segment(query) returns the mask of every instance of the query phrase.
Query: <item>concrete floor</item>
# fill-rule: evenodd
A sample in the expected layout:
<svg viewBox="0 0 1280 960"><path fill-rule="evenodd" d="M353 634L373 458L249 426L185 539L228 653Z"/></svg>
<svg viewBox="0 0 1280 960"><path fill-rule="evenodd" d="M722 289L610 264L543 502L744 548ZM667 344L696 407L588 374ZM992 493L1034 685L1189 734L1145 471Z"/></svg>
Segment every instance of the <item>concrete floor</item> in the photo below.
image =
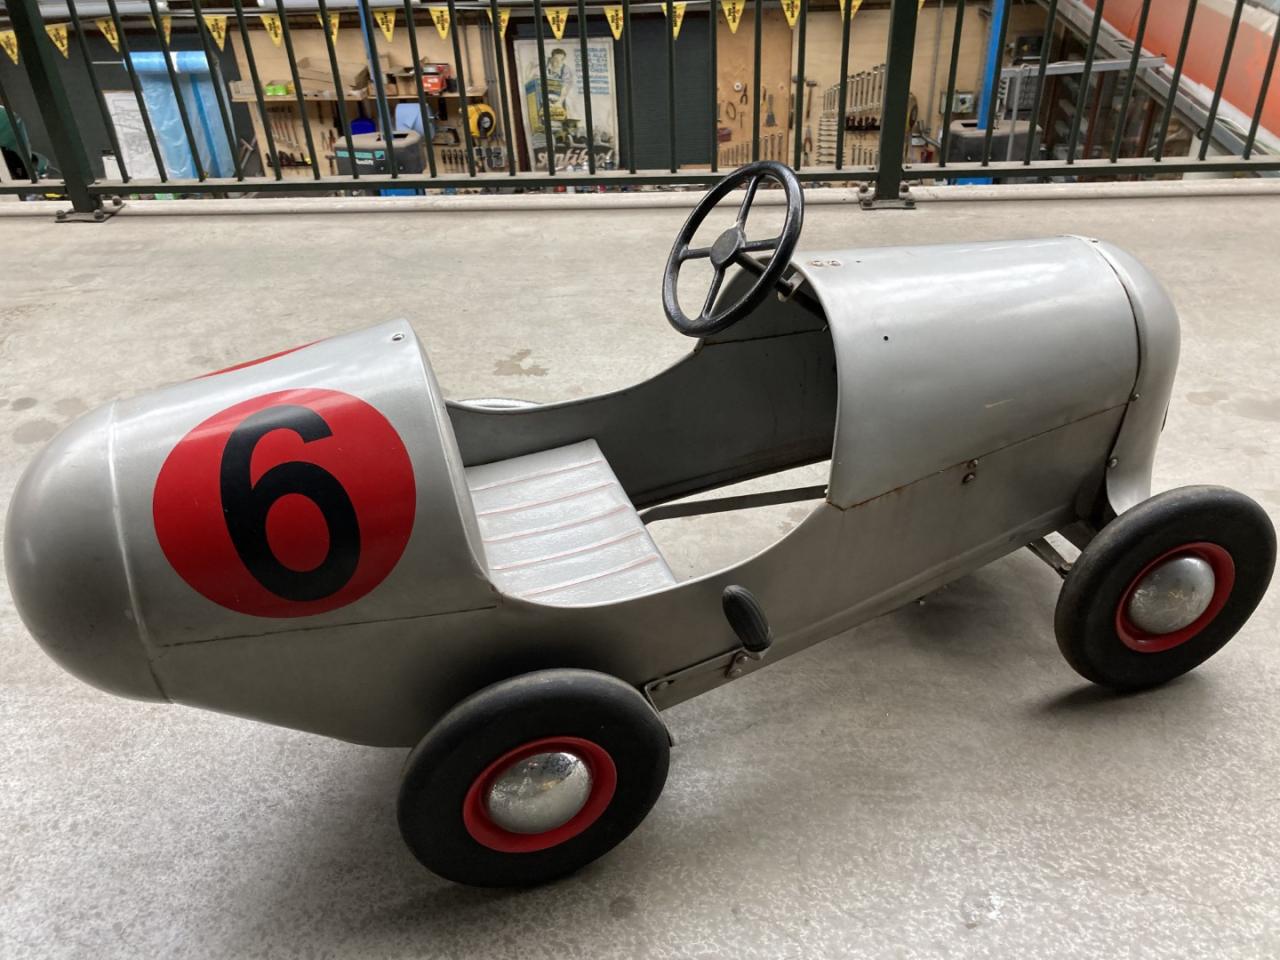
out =
<svg viewBox="0 0 1280 960"><path fill-rule="evenodd" d="M1230 648L1193 675L1151 694L1119 698L1091 689L1060 659L1051 630L1058 579L1023 551L911 606L667 713L678 741L665 794L641 829L611 855L569 879L541 889L491 893L452 886L424 872L401 844L393 813L402 752L363 748L194 710L114 700L64 675L28 638L0 581L0 957L556 957L1259 957L1280 955L1280 603L1275 589ZM341 215L307 217L120 218L106 226L58 226L39 220L0 219L0 509L38 445L83 410L118 396L393 316L408 317L429 347L447 393L551 399L618 387L665 367L690 346L666 326L658 301L660 268L683 213L662 210L597 213ZM1086 233L1126 246L1165 280L1183 316L1183 360L1156 474L1157 490L1199 481L1232 483L1280 516L1280 344L1273 305L1280 252L1280 197L933 204L911 213L811 207L801 248ZM786 507L741 518L663 526L663 547L685 576L763 546L796 518Z"/></svg>

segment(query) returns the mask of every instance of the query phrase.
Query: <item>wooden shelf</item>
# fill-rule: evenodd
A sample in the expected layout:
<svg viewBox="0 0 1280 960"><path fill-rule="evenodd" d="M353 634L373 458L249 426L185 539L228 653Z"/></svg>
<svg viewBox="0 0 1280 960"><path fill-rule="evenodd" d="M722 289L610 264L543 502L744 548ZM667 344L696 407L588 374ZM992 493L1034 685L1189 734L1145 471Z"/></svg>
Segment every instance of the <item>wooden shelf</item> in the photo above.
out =
<svg viewBox="0 0 1280 960"><path fill-rule="evenodd" d="M263 101L269 103L296 103L296 94L272 95L263 94ZM336 103L337 97L304 93L303 100L309 103ZM233 93L231 98L233 102L252 103L258 99L254 94ZM363 96L348 94L343 97L345 102L353 102L376 101L376 96L371 94ZM452 92L433 94L424 91L424 96L429 99L460 98L460 93ZM417 101L417 94L386 94L386 100L396 100ZM468 88L467 95L468 99L479 99L485 95L487 89L483 87Z"/></svg>

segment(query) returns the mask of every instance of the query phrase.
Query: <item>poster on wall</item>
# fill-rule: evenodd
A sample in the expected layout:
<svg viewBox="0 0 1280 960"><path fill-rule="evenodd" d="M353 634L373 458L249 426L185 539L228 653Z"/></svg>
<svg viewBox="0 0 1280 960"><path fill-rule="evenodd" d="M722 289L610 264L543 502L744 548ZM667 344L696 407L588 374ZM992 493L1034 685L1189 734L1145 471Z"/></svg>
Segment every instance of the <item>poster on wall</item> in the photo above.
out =
<svg viewBox="0 0 1280 960"><path fill-rule="evenodd" d="M544 43L547 62L546 91L550 106L551 141L555 149L556 170L588 169L588 150L593 150L598 170L616 169L619 161L617 142L618 127L614 79L613 42L610 38L590 38L587 42L594 144L588 143L584 104L583 64L578 40ZM536 39L520 39L513 44L521 92L524 130L534 170L547 170L547 133L542 114L542 92Z"/></svg>
<svg viewBox="0 0 1280 960"><path fill-rule="evenodd" d="M150 145L142 115L133 92L105 90L103 95L120 144L121 153L130 177L142 179L158 179L159 173ZM106 164L108 178L113 171L118 172L113 163Z"/></svg>

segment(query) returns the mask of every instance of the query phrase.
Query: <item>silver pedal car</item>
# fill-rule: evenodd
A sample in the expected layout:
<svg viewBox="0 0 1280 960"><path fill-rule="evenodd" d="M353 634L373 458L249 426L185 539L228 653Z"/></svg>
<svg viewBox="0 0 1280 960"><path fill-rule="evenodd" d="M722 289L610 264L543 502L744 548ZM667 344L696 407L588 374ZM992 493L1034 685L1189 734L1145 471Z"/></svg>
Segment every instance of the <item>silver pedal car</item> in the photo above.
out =
<svg viewBox="0 0 1280 960"><path fill-rule="evenodd" d="M790 170L761 162L735 171L706 195L681 231L666 267L663 302L670 322L699 343L681 363L629 389L572 402L532 405L445 401L410 325L393 322L111 404L83 418L50 443L27 470L12 500L4 551L12 593L29 631L57 662L85 681L122 696L197 706L366 744L411 747L399 799L399 823L410 849L433 871L466 884L515 885L547 881L601 856L643 820L666 782L670 738L658 712L841 632L1028 545L1064 577L1054 628L1066 660L1088 680L1121 690L1160 684L1204 662L1240 629L1262 597L1274 568L1275 534L1267 515L1249 498L1221 487L1190 487L1150 496L1150 472L1178 361L1178 319L1163 289L1131 256L1101 241L1080 238L797 253L804 197ZM813 508L798 526L760 554L708 575L678 582L648 533L646 523L680 515L807 499ZM815 487L677 503L690 494L829 459L828 481ZM764 180L785 191L785 226L773 239L747 240L747 214ZM698 317L686 316L675 294L682 266L708 260L713 279ZM736 222L707 247L690 246L709 211L738 187L747 188ZM1082 550L1071 564L1043 538L1055 530Z"/></svg>

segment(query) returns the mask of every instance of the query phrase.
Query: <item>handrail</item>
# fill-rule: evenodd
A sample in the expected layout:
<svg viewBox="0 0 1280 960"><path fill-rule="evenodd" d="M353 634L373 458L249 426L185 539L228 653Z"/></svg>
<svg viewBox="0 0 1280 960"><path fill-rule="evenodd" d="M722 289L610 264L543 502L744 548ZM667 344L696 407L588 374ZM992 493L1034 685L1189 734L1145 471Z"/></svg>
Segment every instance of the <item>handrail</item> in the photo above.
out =
<svg viewBox="0 0 1280 960"><path fill-rule="evenodd" d="M1168 30L1164 9L1148 0L1036 0L1045 13L1038 47L1015 61L1005 45L984 122L958 88L962 50L973 49L972 32L992 29L964 0L623 0L430 0L278 0L265 6L193 0L66 0L69 22L61 23L33 0L4 0L19 67L0 54L0 97L13 117L20 178L0 183L0 193L32 197L64 195L82 217L103 217L104 198L485 190L602 190L706 186L730 168L760 157L787 162L807 185L865 185L864 205L912 205L910 184L965 181L1136 179L1186 174L1271 175L1280 170L1280 149L1260 121L1280 98L1276 37L1264 58L1242 55L1241 0L1236 1L1214 87L1192 84L1183 71L1188 48L1199 49L1197 0L1178 5L1181 43L1169 61L1143 48L1143 36ZM941 98L911 88L917 46L948 69ZM859 31L886 28L884 60L858 64L850 52ZM364 72L342 59L328 28L361 30ZM103 87L104 46L109 42L130 80L123 96ZM1232 104L1225 91L1239 89L1242 68L1259 71L1255 98ZM420 135L369 140L357 130L363 113L377 130L415 129ZM394 31L408 31L412 64L387 59ZM164 51L160 87L142 65L140 51ZM451 79L422 56L428 48L449 60ZM86 82L94 98L73 104L67 89ZM39 177L32 153L50 154L52 175ZM1136 18L1135 44L1110 17ZM196 82L185 60L211 66ZM174 108L163 135L157 109ZM991 0L1009 14L1014 0ZM304 54L303 37L318 53Z"/></svg>

